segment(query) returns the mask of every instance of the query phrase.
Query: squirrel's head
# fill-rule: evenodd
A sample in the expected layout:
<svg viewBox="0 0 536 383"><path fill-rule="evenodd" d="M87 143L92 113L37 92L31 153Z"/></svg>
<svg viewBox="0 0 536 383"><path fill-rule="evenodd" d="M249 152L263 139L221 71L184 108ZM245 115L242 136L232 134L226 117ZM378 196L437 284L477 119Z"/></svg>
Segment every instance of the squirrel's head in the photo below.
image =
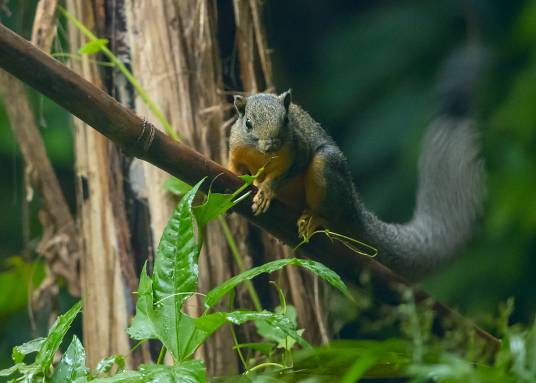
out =
<svg viewBox="0 0 536 383"><path fill-rule="evenodd" d="M290 130L288 126L288 113L291 102L291 89L279 95L267 94L261 93L246 97L238 95L234 96L234 104L239 116L237 122L239 129L243 129L244 134L243 136L248 144L256 147L260 151L264 153L270 153L279 150L290 134Z"/></svg>

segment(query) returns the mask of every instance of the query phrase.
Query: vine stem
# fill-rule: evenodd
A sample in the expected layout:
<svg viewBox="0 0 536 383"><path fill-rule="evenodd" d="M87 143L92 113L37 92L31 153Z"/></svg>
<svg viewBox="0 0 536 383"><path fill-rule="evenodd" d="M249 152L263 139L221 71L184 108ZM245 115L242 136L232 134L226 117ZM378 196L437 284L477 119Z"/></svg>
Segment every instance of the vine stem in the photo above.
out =
<svg viewBox="0 0 536 383"><path fill-rule="evenodd" d="M162 363L167 352L167 350L166 346L163 345L160 351L156 364L162 364Z"/></svg>
<svg viewBox="0 0 536 383"><path fill-rule="evenodd" d="M137 93L161 123L168 135L176 141L180 141L180 138L176 132L171 126L164 115L156 104L141 85L135 78L126 66L104 45L99 47L100 50L110 61L122 73L135 89ZM91 41L99 40L87 27L60 5L56 6L60 12L71 22Z"/></svg>
<svg viewBox="0 0 536 383"><path fill-rule="evenodd" d="M229 245L231 252L241 274L246 271L245 266L241 257L236 243L229 227L224 217L219 215L218 220L221 226L225 237ZM250 295L256 310L261 312L262 306L260 300L252 281L248 280L244 282Z"/></svg>

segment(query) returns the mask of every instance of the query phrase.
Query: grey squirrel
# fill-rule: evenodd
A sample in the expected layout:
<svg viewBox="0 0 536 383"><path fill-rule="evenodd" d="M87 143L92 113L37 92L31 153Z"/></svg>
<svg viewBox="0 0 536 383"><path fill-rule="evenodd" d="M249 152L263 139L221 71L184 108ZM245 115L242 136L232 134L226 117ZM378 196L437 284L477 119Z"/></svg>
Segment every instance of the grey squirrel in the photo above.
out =
<svg viewBox="0 0 536 383"><path fill-rule="evenodd" d="M357 193L344 155L334 141L310 115L292 102L290 90L278 95L261 93L249 96L235 96L233 103L239 116L231 129L230 142L229 169L237 174L255 174L264 165L264 172L255 181L258 191L253 200L252 210L256 214L261 214L269 208L271 200L275 197L303 212L297 223L299 236L308 236L319 227L324 227L366 242L379 250L378 259L394 270L411 279L417 278L454 254L470 235L480 212L485 191L484 184L485 174L483 162L479 157L479 136L470 115L471 95L482 59L480 48L467 48L450 59L440 83L439 96L440 106L437 117L430 124L424 138L418 166L419 176L416 204L412 220L402 225L383 222L365 207Z"/></svg>

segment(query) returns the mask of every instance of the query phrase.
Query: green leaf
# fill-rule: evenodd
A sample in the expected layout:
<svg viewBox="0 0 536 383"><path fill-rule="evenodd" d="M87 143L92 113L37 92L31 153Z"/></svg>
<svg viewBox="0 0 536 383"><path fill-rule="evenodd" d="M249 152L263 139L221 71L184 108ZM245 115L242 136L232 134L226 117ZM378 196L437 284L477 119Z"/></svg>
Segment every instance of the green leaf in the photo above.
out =
<svg viewBox="0 0 536 383"><path fill-rule="evenodd" d="M294 323L286 316L267 311L241 311L219 312L204 315L196 319L196 327L204 333L207 337L216 331L223 325L228 323L236 325L242 324L248 321L256 321L260 320L264 321L272 328L277 330L285 336L289 336L305 348L310 348L310 346L300 335L296 329Z"/></svg>
<svg viewBox="0 0 536 383"><path fill-rule="evenodd" d="M177 196L181 196L185 194L192 188L191 185L190 185L175 177L169 177L164 183L164 188L171 193L177 195Z"/></svg>
<svg viewBox="0 0 536 383"><path fill-rule="evenodd" d="M95 373L100 374L110 372L114 365L117 365L118 372L124 370L125 364L125 360L124 355L116 354L105 358L98 362Z"/></svg>
<svg viewBox="0 0 536 383"><path fill-rule="evenodd" d="M90 55L95 54L101 51L103 47L106 47L109 41L105 38L98 38L100 39L95 39L90 41L85 45L79 49L79 53L81 54L85 54Z"/></svg>
<svg viewBox="0 0 536 383"><path fill-rule="evenodd" d="M193 360L191 361L186 361L174 366L162 365L141 365L140 370L145 380L143 381L158 382L195 383L202 383L206 381L206 370L203 361L197 360Z"/></svg>
<svg viewBox="0 0 536 383"><path fill-rule="evenodd" d="M29 295L28 287L32 285L36 286L39 285L44 276L43 265L40 261L31 263L26 261L21 256L14 256L4 259L0 264L0 286L2 286L2 294L0 294L0 317L4 318L17 311L24 309L27 305Z"/></svg>
<svg viewBox="0 0 536 383"><path fill-rule="evenodd" d="M231 208L238 202L232 200L236 197L232 194L228 194L214 193L210 192L207 197L205 201L202 205L196 206L194 209L195 217L200 228L204 227L207 223L228 211Z"/></svg>
<svg viewBox="0 0 536 383"><path fill-rule="evenodd" d="M52 364L54 356L60 346L63 339L70 327L72 323L80 311L83 303L79 301L64 314L59 316L49 331L47 338L41 345L35 360L35 363L45 375L48 370L49 370Z"/></svg>
<svg viewBox="0 0 536 383"><path fill-rule="evenodd" d="M148 382L148 380L144 380L141 372L137 371L133 371L127 370L129 371L123 371L113 376L109 377L101 378L97 378L90 381L93 383L137 383Z"/></svg>
<svg viewBox="0 0 536 383"><path fill-rule="evenodd" d="M25 367L24 363L17 363L9 368L1 370L0 371L0 377L7 377L12 375L16 372L21 370L24 366Z"/></svg>
<svg viewBox="0 0 536 383"><path fill-rule="evenodd" d="M74 335L72 341L56 368L50 382L53 383L60 383L67 382L80 383L87 382L88 370L85 366L85 351L79 339Z"/></svg>
<svg viewBox="0 0 536 383"><path fill-rule="evenodd" d="M91 383L143 383L148 382L155 383L159 382L168 383L204 383L206 380L206 370L203 361L196 360L192 360L173 365L141 365L138 371L125 371L111 377L94 379Z"/></svg>
<svg viewBox="0 0 536 383"><path fill-rule="evenodd" d="M175 361L183 361L192 355L197 346L198 339L204 335L197 332L195 326L194 319L181 312L182 305L187 298L197 291L198 275L198 259L200 248L195 232L195 222L192 210L192 202L202 182L201 180L182 198L165 228L157 251L152 279L147 276L145 266L140 277L136 315L128 331L131 337L138 340L156 338L160 340L171 353Z"/></svg>
<svg viewBox="0 0 536 383"><path fill-rule="evenodd" d="M291 350L296 342L294 338L290 337L285 333L272 325L263 319L254 321L259 335L268 340L275 342L277 347L282 349ZM291 305L285 305L285 313L280 306L276 307L275 312L280 315L287 317L293 328L297 329L297 315L295 307ZM301 336L305 330L300 329L295 332Z"/></svg>
<svg viewBox="0 0 536 383"><path fill-rule="evenodd" d="M141 272L138 290L137 294L136 313L131 325L127 331L130 337L137 340L152 339L158 338L158 333L151 316L153 312L153 300L152 279L147 275L146 268L147 264L145 263Z"/></svg>
<svg viewBox="0 0 536 383"><path fill-rule="evenodd" d="M21 345L13 347L12 352L12 358L15 363L23 362L25 356L32 353L39 351L42 344L45 340L45 338L40 337L29 341Z"/></svg>
<svg viewBox="0 0 536 383"><path fill-rule="evenodd" d="M198 259L200 247L195 234L195 222L192 210L192 202L199 188L204 180L201 180L183 197L174 211L164 230L156 253L153 277L153 287L155 306L170 300L179 311L184 301L191 295L197 291L198 277Z"/></svg>
<svg viewBox="0 0 536 383"><path fill-rule="evenodd" d="M271 273L280 269L288 265L294 265L303 267L316 274L317 276L326 281L343 293L344 295L353 300L346 286L342 280L335 272L318 262L294 258L289 259L284 259L273 261L251 269L233 277L224 282L209 292L205 298L204 304L208 308L214 307L222 298L239 284L245 281L253 278L262 273Z"/></svg>

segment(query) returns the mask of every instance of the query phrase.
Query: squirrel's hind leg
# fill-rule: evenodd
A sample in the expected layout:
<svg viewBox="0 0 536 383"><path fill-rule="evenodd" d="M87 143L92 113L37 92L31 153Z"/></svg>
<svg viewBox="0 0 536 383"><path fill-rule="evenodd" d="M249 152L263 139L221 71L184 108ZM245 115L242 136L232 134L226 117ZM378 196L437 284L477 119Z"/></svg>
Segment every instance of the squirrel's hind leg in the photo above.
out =
<svg viewBox="0 0 536 383"><path fill-rule="evenodd" d="M304 184L307 209L302 214L298 220L298 232L301 237L309 238L313 232L321 227L332 229L339 228L344 222L338 222L344 220L345 210L348 209L347 205L353 197L351 190L351 181L344 156L337 147L330 145L326 145L318 150L313 157L308 166L305 175Z"/></svg>

